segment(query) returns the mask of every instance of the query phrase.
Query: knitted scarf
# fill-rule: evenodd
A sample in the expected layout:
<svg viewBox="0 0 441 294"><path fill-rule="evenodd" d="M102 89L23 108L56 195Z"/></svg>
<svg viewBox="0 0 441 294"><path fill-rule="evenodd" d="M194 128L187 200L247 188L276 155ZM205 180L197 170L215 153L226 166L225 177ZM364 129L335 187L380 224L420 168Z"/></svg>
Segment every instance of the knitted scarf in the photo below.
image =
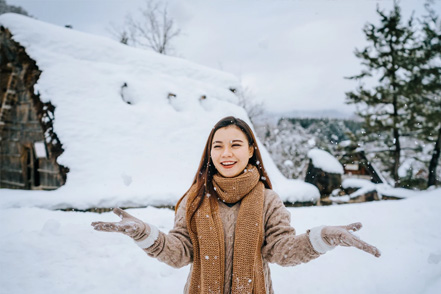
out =
<svg viewBox="0 0 441 294"><path fill-rule="evenodd" d="M227 203L235 203L241 200L235 231L232 286L231 293L251 293L256 294L265 293L265 285L261 252L261 248L263 240L263 221L264 185L260 180L260 174L255 166L248 165L243 174L233 178L225 178L217 174L213 178L213 185L217 195L221 200ZM216 196L206 195L201 205L191 220L189 213L193 201L187 201L187 224L193 245L193 265L189 293L215 293L224 294L225 256L225 244L223 227Z"/></svg>

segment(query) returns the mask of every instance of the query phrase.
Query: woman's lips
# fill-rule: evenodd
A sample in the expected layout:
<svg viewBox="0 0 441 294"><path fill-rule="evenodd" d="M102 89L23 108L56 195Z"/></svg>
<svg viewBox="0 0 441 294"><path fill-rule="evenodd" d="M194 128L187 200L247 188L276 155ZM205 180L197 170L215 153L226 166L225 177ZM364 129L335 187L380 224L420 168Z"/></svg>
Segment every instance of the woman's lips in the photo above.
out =
<svg viewBox="0 0 441 294"><path fill-rule="evenodd" d="M233 167L234 165L235 167L236 162L232 162L228 161L229 162L221 162L221 166L222 164L223 168L228 169Z"/></svg>

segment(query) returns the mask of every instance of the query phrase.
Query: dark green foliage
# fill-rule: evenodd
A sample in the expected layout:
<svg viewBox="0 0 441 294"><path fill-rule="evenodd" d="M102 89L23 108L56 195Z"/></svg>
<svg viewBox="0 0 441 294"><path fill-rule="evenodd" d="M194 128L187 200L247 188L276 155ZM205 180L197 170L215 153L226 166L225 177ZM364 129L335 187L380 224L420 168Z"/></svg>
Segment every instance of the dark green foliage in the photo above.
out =
<svg viewBox="0 0 441 294"><path fill-rule="evenodd" d="M421 187L422 179L427 179L427 186L435 185L440 181L436 174L439 168L441 149L441 21L430 5L426 5L428 13L419 22L414 22L412 16L406 23L402 24L400 9L396 1L393 10L388 15L378 10L381 22L378 27L368 23L363 30L370 45L362 50L356 50L355 54L360 60L364 68L360 74L349 78L360 81L360 85L355 91L346 93L348 103L358 104L358 113L364 120L363 131L359 140L365 142L365 149L371 160L379 162L394 179L396 186L408 187L413 186ZM367 88L361 81L374 81L373 86Z"/></svg>
<svg viewBox="0 0 441 294"><path fill-rule="evenodd" d="M379 27L368 23L364 28L364 33L370 45L361 50L356 50L355 54L361 61L364 68L360 74L349 78L361 81L372 79L376 80L375 85L368 90L362 82L355 91L346 93L348 103L357 104L359 108L358 115L363 118L365 122L364 127L366 131L365 141L371 139L373 134L378 135L384 144L382 148L390 152L384 159L384 163L398 186L399 183L398 169L400 165L401 147L401 135L408 131L404 129L405 123L409 116L409 110L408 105L412 103L412 97L409 82L411 73L417 61L417 47L415 41L415 36L413 18L411 17L407 23L402 24L400 8L395 1L394 7L389 15L377 9L381 21ZM378 136L373 137L378 140Z"/></svg>
<svg viewBox="0 0 441 294"><path fill-rule="evenodd" d="M436 171L440 161L441 145L441 21L435 11L428 6L426 6L428 13L421 22L422 28L422 38L419 48L419 64L414 70L412 76L412 82L409 86L414 90L416 103L412 107L412 112L411 119L408 121L409 125L416 137L433 146L432 155L428 167L429 172L427 186L435 185L437 181Z"/></svg>

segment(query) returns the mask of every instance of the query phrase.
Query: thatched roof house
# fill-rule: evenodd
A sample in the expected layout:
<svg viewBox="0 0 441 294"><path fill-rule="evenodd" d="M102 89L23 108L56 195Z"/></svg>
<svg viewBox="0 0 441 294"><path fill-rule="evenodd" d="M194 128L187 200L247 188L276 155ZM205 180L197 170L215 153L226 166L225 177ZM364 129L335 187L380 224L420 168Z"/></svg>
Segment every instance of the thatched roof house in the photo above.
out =
<svg viewBox="0 0 441 294"><path fill-rule="evenodd" d="M220 118L230 115L249 120L244 109L238 106L238 100L233 90L240 87L240 82L234 76L180 59L130 47L111 40L52 25L19 15L3 14L0 18L2 49L2 99L6 100L2 113L3 130L1 134L1 153L11 154L2 164L2 189L0 197L0 206L40 206L54 208L73 207L77 208L152 205L173 205L189 187L200 159L201 152L211 128ZM288 180L281 175L265 149L261 148L264 162L276 190L285 202L310 201L319 197L316 187L299 181ZM26 191L9 188L32 189L51 189L60 187L52 191ZM25 91L14 97L13 92Z"/></svg>

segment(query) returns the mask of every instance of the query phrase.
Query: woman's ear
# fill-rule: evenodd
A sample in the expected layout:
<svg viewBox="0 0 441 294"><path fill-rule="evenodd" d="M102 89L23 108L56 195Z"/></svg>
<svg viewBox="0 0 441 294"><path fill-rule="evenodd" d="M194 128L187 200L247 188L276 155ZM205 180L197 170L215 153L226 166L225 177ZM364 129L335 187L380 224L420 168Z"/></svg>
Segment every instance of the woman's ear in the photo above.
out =
<svg viewBox="0 0 441 294"><path fill-rule="evenodd" d="M254 153L254 148L252 144L250 147L249 145L249 158L251 158L252 157Z"/></svg>

